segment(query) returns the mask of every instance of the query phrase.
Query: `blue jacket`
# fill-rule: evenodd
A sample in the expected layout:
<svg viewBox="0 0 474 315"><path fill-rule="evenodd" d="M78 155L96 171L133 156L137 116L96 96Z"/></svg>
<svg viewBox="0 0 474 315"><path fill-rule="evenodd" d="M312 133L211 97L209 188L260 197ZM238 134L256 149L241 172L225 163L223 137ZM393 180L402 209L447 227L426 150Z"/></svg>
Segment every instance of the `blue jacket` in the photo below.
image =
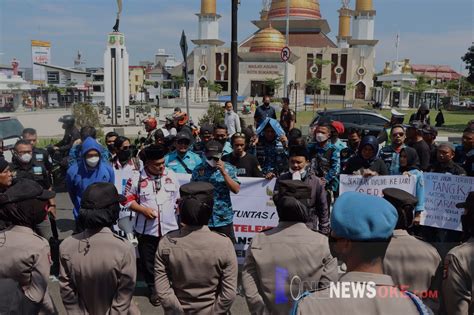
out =
<svg viewBox="0 0 474 315"><path fill-rule="evenodd" d="M75 163L69 167L66 178L66 183L71 200L74 206L73 210L74 216L77 219L81 201L82 195L86 188L93 183L102 182L108 182L114 184L114 172L111 166L101 158L99 164L93 169L87 166L84 157L86 153L92 150L96 150L101 155L103 151L102 147L95 139L88 137L82 145L81 156L77 163Z"/></svg>

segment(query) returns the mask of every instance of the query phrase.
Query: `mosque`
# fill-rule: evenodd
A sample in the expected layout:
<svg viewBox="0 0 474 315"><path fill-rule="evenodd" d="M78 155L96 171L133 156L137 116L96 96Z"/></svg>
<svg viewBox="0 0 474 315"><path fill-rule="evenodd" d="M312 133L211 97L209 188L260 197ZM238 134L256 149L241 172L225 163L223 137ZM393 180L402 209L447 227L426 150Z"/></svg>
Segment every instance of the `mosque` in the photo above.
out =
<svg viewBox="0 0 474 315"><path fill-rule="evenodd" d="M281 59L281 50L287 45L291 51L291 56L288 62L288 80L285 85L293 87L290 93L291 98L297 97L302 100L306 94L312 94L305 85L313 78L319 78L326 87L322 92L328 100L353 99L368 100L372 98L373 79L375 71L375 47L379 41L374 38L374 22L376 14L372 0L356 0L354 9L349 6L350 0L343 0L339 13L338 35L336 44L329 38L330 28L328 21L323 18L319 0L289 0L289 32L288 45L285 37L287 10L287 0L263 0L259 20L251 22L259 29L239 44L239 95L252 97L272 94L278 97L284 96L283 87L268 86L269 81L283 79L285 64ZM207 102L207 83L217 83L223 87L222 95L230 94L230 47L225 47L223 42L219 37L219 21L221 16L217 13L216 0L201 0L201 11L197 14L199 22L198 39L192 40L196 46L188 57L188 74L191 79L190 98L196 102Z"/></svg>

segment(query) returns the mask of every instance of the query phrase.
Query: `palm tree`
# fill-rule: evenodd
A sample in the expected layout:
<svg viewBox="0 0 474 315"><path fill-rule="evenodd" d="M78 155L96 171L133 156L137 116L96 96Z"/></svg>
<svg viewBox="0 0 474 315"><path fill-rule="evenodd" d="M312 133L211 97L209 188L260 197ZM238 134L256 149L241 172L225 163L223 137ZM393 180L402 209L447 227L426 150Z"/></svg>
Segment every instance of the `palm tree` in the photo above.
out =
<svg viewBox="0 0 474 315"><path fill-rule="evenodd" d="M222 92L223 88L221 84L213 82L208 82L207 85L209 92L213 92L216 93L217 96Z"/></svg>
<svg viewBox="0 0 474 315"><path fill-rule="evenodd" d="M282 77L279 77L274 79L270 78L265 79L265 83L264 81L265 86L271 90L273 90L273 95L278 94L278 91L282 84L283 84L283 80Z"/></svg>
<svg viewBox="0 0 474 315"><path fill-rule="evenodd" d="M417 108L419 107L422 95L431 87L426 76L425 76L419 75L421 76L417 76L417 82L410 88L408 89L412 92L414 92L417 97L416 100L415 107Z"/></svg>

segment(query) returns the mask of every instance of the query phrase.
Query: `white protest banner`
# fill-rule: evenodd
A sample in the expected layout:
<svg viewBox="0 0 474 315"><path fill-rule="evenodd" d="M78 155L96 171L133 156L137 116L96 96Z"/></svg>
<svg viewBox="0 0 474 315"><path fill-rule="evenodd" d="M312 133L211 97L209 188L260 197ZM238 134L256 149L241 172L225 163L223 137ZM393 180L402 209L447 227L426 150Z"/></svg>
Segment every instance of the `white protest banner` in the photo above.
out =
<svg viewBox="0 0 474 315"><path fill-rule="evenodd" d="M416 177L414 176L401 175L395 176L379 176L365 177L357 175L344 175L340 174L340 183L339 194L341 195L345 192L359 192L382 197L383 196L382 191L386 188L398 188L408 192L416 196Z"/></svg>
<svg viewBox="0 0 474 315"><path fill-rule="evenodd" d="M460 218L464 210L456 208L456 204L465 201L467 196L470 191L474 191L474 177L459 176L435 173L424 173L425 191L425 210L422 214L420 223L423 225L452 230L462 231Z"/></svg>
<svg viewBox="0 0 474 315"><path fill-rule="evenodd" d="M273 190L276 180L269 180L257 178L238 177L241 184L239 194L231 194L232 206L234 213L234 231L237 242L235 246L236 253L238 258L239 264L243 264L246 250L252 239L255 234L265 229L278 226L278 217L275 206L272 199ZM190 175L184 174L177 174L178 180L181 186L182 185L190 182Z"/></svg>

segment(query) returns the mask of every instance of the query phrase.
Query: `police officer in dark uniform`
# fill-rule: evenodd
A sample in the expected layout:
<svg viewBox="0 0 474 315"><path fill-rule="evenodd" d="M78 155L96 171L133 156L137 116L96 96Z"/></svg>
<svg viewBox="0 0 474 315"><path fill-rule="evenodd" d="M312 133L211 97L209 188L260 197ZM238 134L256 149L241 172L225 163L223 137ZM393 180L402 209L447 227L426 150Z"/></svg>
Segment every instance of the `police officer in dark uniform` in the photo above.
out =
<svg viewBox="0 0 474 315"><path fill-rule="evenodd" d="M37 147L37 138L38 138L36 129L30 128L25 128L22 133L22 139L28 141L32 145L33 151L33 155L32 160L37 163L44 165L49 174L52 169L52 160L47 150Z"/></svg>
<svg viewBox="0 0 474 315"><path fill-rule="evenodd" d="M75 141L80 138L80 134L79 130L75 126L75 120L74 116L70 115L66 115L62 117L57 121L63 123L62 127L65 131L64 135L62 140L56 144L54 146L55 151L59 151L63 157L68 155L69 151L72 147Z"/></svg>
<svg viewBox="0 0 474 315"><path fill-rule="evenodd" d="M15 179L18 180L26 178L34 181L41 185L43 189L48 190L52 189L50 177L44 164L33 160L33 150L31 144L26 140L18 140L14 147L11 169L15 174ZM50 223L48 219L46 219L36 227L39 234L48 240L53 236ZM53 197L48 204L48 210L54 217L56 214L56 205L55 200Z"/></svg>

